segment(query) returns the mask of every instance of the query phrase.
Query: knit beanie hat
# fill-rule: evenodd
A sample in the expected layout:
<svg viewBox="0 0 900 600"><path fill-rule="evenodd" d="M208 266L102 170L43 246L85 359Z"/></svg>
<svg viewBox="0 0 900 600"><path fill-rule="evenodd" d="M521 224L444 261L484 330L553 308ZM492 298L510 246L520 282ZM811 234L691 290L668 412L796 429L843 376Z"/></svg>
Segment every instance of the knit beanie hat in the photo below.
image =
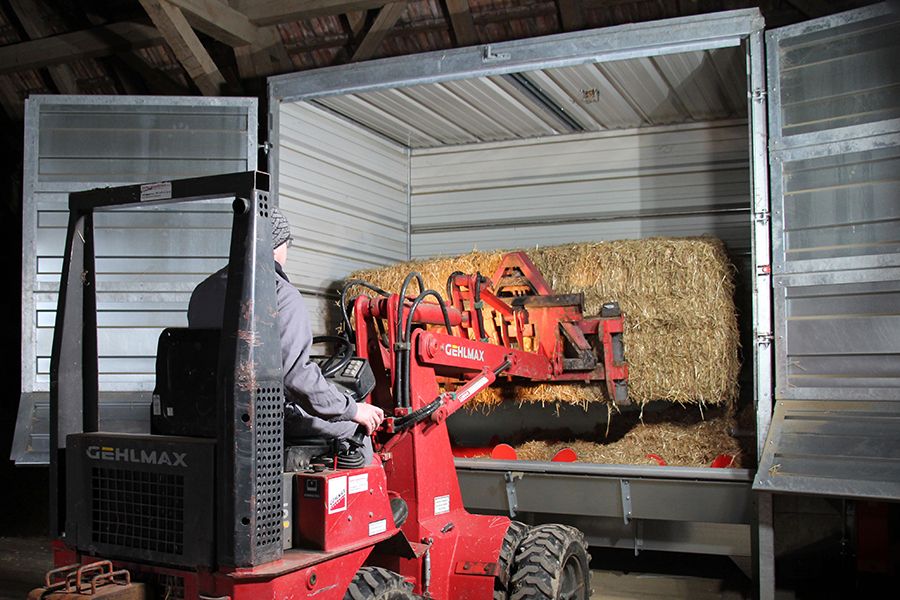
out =
<svg viewBox="0 0 900 600"><path fill-rule="evenodd" d="M291 239L291 235L290 226L287 220L277 208L273 207L270 210L272 229L272 237L273 249L277 248Z"/></svg>

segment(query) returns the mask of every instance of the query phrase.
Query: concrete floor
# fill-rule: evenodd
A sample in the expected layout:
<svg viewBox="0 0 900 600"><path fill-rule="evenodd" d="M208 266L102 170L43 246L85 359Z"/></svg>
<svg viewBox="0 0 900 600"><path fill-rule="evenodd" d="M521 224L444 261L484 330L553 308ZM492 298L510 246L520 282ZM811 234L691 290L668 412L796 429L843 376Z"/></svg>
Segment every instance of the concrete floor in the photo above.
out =
<svg viewBox="0 0 900 600"><path fill-rule="evenodd" d="M591 573L592 599L613 600L645 599L740 600L749 596L749 588L742 589L731 581L713 576L675 575L668 573L648 573L593 569ZM51 567L50 547L47 539L31 537L0 537L0 600L23 600L29 591L39 585L46 571ZM671 560L669 566L675 568L676 560Z"/></svg>

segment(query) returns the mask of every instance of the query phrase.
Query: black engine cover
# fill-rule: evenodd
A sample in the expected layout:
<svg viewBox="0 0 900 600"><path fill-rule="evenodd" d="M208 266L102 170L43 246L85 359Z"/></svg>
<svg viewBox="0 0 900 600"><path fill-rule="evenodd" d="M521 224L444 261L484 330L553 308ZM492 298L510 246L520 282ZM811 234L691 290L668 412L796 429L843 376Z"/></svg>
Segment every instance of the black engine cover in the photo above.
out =
<svg viewBox="0 0 900 600"><path fill-rule="evenodd" d="M105 433L84 433L68 435L66 455L67 482L66 499L66 541L81 551L111 559L130 559L167 565L190 567L211 567L215 565L214 498L215 444L213 440L184 437Z"/></svg>

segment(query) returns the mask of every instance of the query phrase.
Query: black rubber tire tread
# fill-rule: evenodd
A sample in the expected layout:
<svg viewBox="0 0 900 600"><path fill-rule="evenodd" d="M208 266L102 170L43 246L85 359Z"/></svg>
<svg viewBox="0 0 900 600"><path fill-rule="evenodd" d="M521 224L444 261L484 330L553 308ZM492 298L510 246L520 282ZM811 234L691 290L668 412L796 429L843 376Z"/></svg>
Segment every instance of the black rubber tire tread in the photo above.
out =
<svg viewBox="0 0 900 600"><path fill-rule="evenodd" d="M499 574L495 579L493 600L507 600L511 581L511 574L516 552L521 542L528 535L529 528L526 524L512 520L503 539L497 562Z"/></svg>
<svg viewBox="0 0 900 600"><path fill-rule="evenodd" d="M408 583L403 577L392 571L379 567L366 566L359 569L350 584L344 596L344 600L413 600L418 597L412 593L412 584Z"/></svg>
<svg viewBox="0 0 900 600"><path fill-rule="evenodd" d="M559 600L564 569L571 559L579 563L580 573L575 573L581 581L577 600L587 600L591 596L590 583L589 558L584 536L578 529L564 525L553 524L534 527L522 541L516 554L510 592L509 600Z"/></svg>

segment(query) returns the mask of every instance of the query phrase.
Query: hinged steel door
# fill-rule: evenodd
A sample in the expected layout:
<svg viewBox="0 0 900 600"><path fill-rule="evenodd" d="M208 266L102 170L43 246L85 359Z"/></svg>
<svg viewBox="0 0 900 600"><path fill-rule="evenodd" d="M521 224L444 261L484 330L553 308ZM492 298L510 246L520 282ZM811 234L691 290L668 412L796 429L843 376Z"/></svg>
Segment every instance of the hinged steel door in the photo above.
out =
<svg viewBox="0 0 900 600"><path fill-rule="evenodd" d="M41 464L49 461L49 361L67 220L68 192L93 188L253 170L257 168L257 99L249 98L149 97L136 96L33 96L26 103L23 199L22 392L11 458L18 463ZM162 327L184 325L187 300L196 282L226 263L231 219L227 209L213 205L186 210L176 205L137 213L109 212L97 215L98 339L102 423L108 431L140 431L149 428L149 400L154 381L156 342Z"/></svg>
<svg viewBox="0 0 900 600"><path fill-rule="evenodd" d="M900 59L900 16L884 3L772 31L767 34L775 342L775 410L754 486L756 490L850 497L900 499Z"/></svg>

